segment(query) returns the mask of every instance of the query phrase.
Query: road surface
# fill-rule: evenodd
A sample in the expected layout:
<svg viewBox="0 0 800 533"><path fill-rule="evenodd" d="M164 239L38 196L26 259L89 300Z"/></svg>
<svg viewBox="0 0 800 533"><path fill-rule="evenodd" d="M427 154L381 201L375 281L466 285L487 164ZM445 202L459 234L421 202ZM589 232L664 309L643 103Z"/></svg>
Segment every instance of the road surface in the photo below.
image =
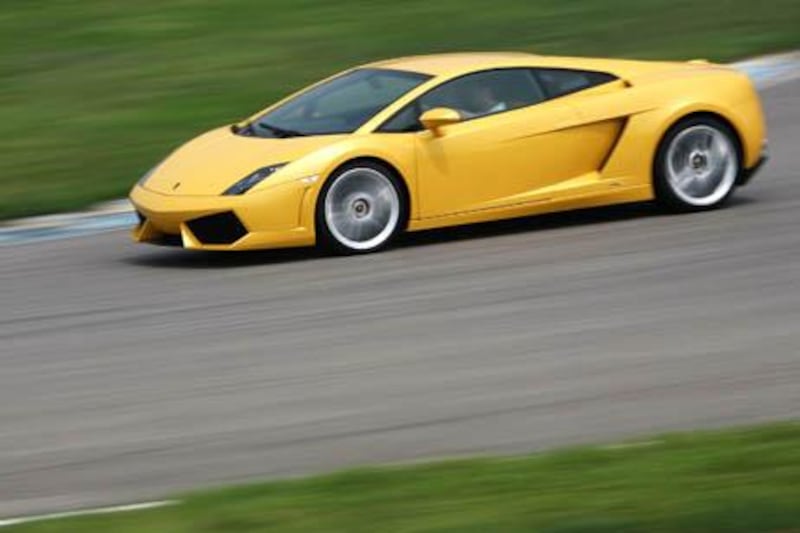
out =
<svg viewBox="0 0 800 533"><path fill-rule="evenodd" d="M800 83L791 82L765 92L773 159L752 184L739 192L730 208L703 214L672 216L653 214L648 206L631 206L417 235L389 252L364 257L326 258L303 251L216 255L132 245L123 232L2 248L0 269L0 516L154 499L191 487L331 470L347 466L467 454L528 451L568 443L605 441L665 430L726 425L800 416Z"/></svg>

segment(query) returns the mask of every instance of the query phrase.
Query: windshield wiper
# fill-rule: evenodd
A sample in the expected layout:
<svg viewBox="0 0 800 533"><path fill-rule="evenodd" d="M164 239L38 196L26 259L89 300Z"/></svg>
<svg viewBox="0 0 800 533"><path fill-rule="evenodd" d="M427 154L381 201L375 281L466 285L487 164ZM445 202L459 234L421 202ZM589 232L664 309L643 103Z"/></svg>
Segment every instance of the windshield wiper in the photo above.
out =
<svg viewBox="0 0 800 533"><path fill-rule="evenodd" d="M264 128L268 130L277 136L281 138L295 137L306 136L306 134L298 131L276 127L265 122L257 122L258 126Z"/></svg>

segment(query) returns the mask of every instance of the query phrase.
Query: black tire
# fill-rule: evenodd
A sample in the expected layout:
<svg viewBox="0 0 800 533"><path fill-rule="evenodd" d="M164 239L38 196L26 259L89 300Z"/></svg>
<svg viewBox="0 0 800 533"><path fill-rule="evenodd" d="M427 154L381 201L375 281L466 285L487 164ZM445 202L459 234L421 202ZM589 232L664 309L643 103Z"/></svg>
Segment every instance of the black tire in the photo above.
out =
<svg viewBox="0 0 800 533"><path fill-rule="evenodd" d="M658 204L671 211L682 212L703 211L719 207L727 201L733 192L742 171L741 145L738 136L726 123L712 116L702 115L685 118L678 122L669 129L659 144L653 166L654 191ZM713 139L714 146L727 146L729 151L727 155L719 159L711 156L709 151L703 151L698 145L694 151L687 152L684 145L691 146L692 136L699 138L703 136ZM682 154L686 155L686 164L685 173L675 173L676 161L683 160ZM687 190L695 187L701 189L695 196ZM718 172L719 183L715 188L716 172ZM702 190L703 186L709 188L706 195ZM672 166L669 159L672 155L673 161ZM688 183L681 187L680 182Z"/></svg>
<svg viewBox="0 0 800 533"><path fill-rule="evenodd" d="M373 160L358 160L343 165L331 174L321 189L315 210L316 239L318 246L329 252L341 255L362 254L376 252L389 246L396 236L406 228L409 204L405 188L396 173L387 166ZM360 239L352 232L378 231L376 235L368 234L366 238ZM330 209L337 210L337 216L331 216Z"/></svg>

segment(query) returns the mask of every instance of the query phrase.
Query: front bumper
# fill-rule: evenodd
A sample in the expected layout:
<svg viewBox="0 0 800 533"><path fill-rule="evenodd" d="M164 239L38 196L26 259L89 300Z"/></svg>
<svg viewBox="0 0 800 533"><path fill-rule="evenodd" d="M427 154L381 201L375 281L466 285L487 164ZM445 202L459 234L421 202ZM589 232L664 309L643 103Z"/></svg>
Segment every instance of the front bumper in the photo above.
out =
<svg viewBox="0 0 800 533"><path fill-rule="evenodd" d="M138 214L140 222L132 233L134 241L158 244L172 244L192 249L229 251L240 250L276 248L313 245L315 241L313 226L313 203L307 187L297 181L278 185L266 190L238 196L177 196L155 192L138 185L131 192L130 199Z"/></svg>

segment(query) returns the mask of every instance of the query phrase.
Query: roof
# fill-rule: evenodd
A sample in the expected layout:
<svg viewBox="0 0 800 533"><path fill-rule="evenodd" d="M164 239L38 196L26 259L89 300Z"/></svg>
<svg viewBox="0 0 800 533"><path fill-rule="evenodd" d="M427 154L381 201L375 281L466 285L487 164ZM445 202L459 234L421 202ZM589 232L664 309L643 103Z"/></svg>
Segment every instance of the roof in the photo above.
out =
<svg viewBox="0 0 800 533"><path fill-rule="evenodd" d="M410 56L376 62L369 65L370 66L417 72L434 75L439 75L455 71L468 70L487 68L520 61L520 59L532 59L537 57L531 54L519 52L465 52L463 53L449 53L425 55Z"/></svg>
<svg viewBox="0 0 800 533"><path fill-rule="evenodd" d="M537 55L520 52L466 52L411 56L386 60L373 63L367 66L417 72L435 76L446 75L456 75L476 70L520 66L581 69L608 72L624 78L637 78L658 72L680 68L693 67L698 70L722 67L707 64L648 61L625 59L614 59L583 57L572 57Z"/></svg>

